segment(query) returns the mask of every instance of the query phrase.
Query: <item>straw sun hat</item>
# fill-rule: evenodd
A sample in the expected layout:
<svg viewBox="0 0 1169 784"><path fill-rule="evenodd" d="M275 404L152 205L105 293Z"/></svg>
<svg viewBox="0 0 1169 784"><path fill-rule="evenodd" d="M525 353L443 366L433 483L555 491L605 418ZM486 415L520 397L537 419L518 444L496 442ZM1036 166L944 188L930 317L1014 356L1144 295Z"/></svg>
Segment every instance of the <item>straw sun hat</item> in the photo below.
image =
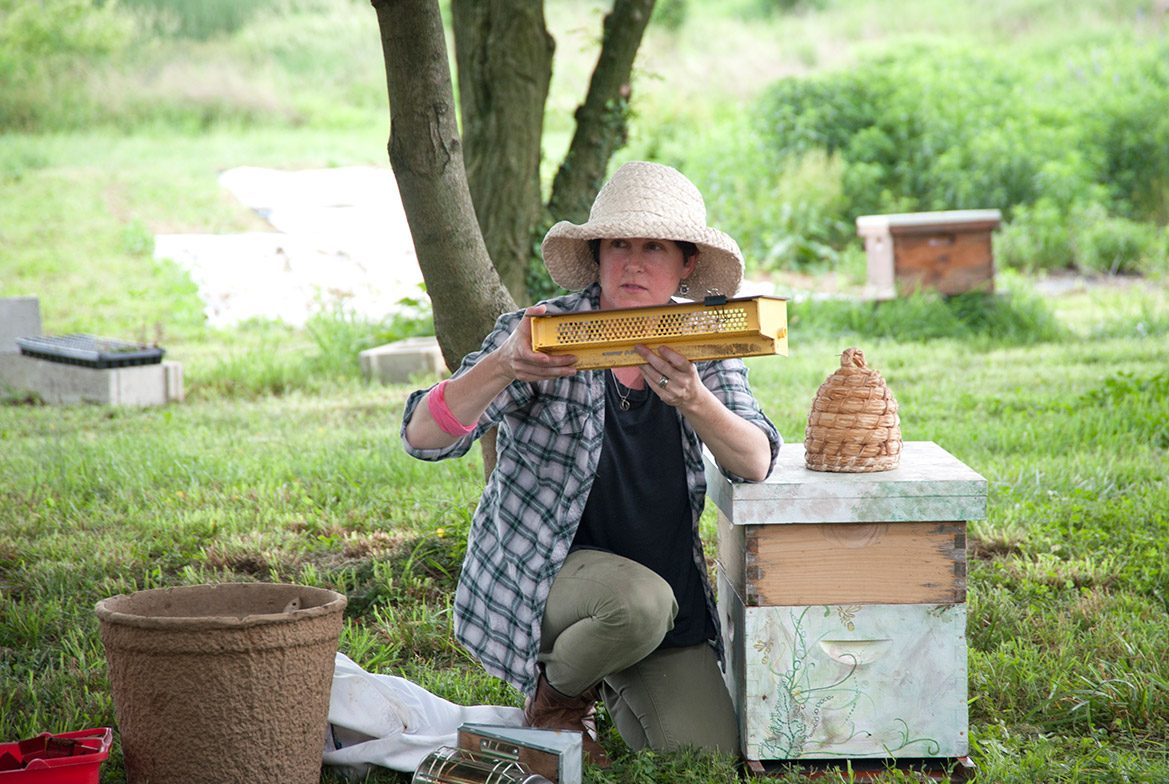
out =
<svg viewBox="0 0 1169 784"><path fill-rule="evenodd" d="M668 166L647 162L629 162L620 167L598 193L587 222L579 225L566 221L559 222L550 229L541 244L544 261L551 277L559 285L569 290L581 289L598 280L598 267L589 247L589 241L596 239L631 238L663 239L695 243L698 249L695 271L683 282L688 286L687 298L699 299L712 294L731 296L737 291L743 275L743 256L735 240L717 229L708 227L704 200L697 188L683 174Z"/></svg>

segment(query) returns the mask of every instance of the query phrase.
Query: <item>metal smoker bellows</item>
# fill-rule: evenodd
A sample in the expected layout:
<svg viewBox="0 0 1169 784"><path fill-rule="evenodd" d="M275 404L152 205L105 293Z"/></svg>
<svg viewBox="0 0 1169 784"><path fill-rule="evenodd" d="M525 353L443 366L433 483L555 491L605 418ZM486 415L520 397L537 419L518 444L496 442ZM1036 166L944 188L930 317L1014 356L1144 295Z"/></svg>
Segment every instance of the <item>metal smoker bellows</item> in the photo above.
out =
<svg viewBox="0 0 1169 784"><path fill-rule="evenodd" d="M755 296L727 300L719 304L689 303L650 307L578 312L532 317L532 349L546 353L576 355L578 369L609 368L645 364L633 347L641 343L653 349L664 345L693 361L787 353L786 299L776 297Z"/></svg>

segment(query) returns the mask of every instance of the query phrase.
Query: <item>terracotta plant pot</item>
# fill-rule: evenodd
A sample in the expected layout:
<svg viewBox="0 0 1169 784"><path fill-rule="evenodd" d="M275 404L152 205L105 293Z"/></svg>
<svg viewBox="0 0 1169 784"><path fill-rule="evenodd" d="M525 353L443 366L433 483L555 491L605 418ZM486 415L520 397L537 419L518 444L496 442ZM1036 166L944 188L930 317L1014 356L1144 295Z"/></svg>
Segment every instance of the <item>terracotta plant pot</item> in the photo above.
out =
<svg viewBox="0 0 1169 784"><path fill-rule="evenodd" d="M95 606L108 662L113 699L129 784L267 782L315 784L319 781L334 663L346 597L333 591L292 585L259 583L191 586L150 590L107 598Z"/></svg>

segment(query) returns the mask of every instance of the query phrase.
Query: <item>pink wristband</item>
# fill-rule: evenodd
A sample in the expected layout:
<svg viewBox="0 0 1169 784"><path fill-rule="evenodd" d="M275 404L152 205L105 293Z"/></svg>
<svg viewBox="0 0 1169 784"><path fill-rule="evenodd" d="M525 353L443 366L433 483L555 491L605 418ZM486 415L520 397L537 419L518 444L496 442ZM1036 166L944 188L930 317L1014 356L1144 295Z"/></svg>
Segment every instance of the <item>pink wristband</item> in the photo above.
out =
<svg viewBox="0 0 1169 784"><path fill-rule="evenodd" d="M475 429L477 422L469 426L463 424L453 415L445 401L445 386L450 382L447 378L431 389L426 398L429 411L432 417L441 430L451 436L460 437L467 435Z"/></svg>

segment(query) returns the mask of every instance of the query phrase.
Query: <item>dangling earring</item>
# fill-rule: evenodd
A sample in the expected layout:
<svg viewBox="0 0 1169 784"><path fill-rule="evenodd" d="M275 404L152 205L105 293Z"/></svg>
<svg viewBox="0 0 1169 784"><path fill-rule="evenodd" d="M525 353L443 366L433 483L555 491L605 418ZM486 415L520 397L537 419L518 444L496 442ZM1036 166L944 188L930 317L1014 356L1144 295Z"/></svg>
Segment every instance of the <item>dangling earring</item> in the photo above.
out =
<svg viewBox="0 0 1169 784"><path fill-rule="evenodd" d="M684 280L680 283L679 290L680 295L684 296L688 295L689 291L689 284Z"/></svg>

